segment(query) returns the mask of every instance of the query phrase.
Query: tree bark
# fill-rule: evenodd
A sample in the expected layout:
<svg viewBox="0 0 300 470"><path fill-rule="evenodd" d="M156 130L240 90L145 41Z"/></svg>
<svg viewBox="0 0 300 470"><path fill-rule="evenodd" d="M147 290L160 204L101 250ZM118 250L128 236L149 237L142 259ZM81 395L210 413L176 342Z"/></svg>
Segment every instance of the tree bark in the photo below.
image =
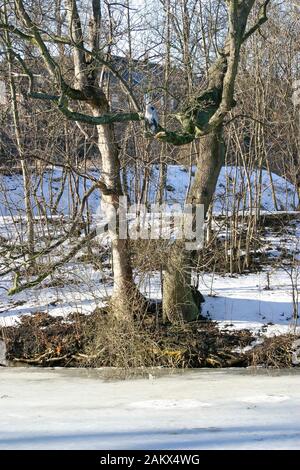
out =
<svg viewBox="0 0 300 470"><path fill-rule="evenodd" d="M191 287L191 265L190 252L185 251L182 246L176 244L171 248L171 252L168 261L168 265L165 270L163 281L163 317L164 321L168 320L172 323L179 323L183 321L192 321L197 319L200 313L200 309L196 302Z"/></svg>
<svg viewBox="0 0 300 470"><path fill-rule="evenodd" d="M224 163L224 148L223 131L222 126L219 126L209 134L202 137L199 142L199 152L197 162L197 168L194 181L187 201L192 204L204 204L204 214L206 215L208 209L214 195L220 171Z"/></svg>
<svg viewBox="0 0 300 470"><path fill-rule="evenodd" d="M172 322L196 320L200 313L199 304L195 295L195 291L191 287L191 280L193 260L193 253L184 249L183 245L173 245L164 276L163 301L163 314L164 318ZM200 145L197 163L197 169L187 202L191 204L203 204L205 216L213 197L221 169L224 162L224 143L222 133L222 126L220 126L209 134L200 139Z"/></svg>
<svg viewBox="0 0 300 470"><path fill-rule="evenodd" d="M114 278L114 287L112 299L114 314L119 317L129 317L132 313L134 309L134 301L138 296L138 292L133 279L129 243L127 239L119 238L117 229L116 233L111 233L112 245L112 267ZM116 144L113 125L97 125L98 137L98 146L102 159L102 179L110 193L108 194L102 194L103 206L106 211L108 220L112 209L117 214L120 204L120 197L124 196L122 190L120 170L120 164L117 145ZM93 113L98 115L102 112L93 107Z"/></svg>

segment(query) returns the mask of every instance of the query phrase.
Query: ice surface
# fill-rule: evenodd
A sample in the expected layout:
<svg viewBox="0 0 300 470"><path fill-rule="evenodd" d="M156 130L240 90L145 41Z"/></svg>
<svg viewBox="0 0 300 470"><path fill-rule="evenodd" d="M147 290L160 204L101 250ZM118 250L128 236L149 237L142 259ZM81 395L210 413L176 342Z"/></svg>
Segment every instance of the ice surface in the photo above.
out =
<svg viewBox="0 0 300 470"><path fill-rule="evenodd" d="M23 369L0 369L0 449L221 449L300 449L300 373L279 371L271 373L266 371L212 370L191 371L180 373L158 371L160 378L156 378L156 371L151 371L152 380L142 379L119 381L103 380L103 371Z"/></svg>

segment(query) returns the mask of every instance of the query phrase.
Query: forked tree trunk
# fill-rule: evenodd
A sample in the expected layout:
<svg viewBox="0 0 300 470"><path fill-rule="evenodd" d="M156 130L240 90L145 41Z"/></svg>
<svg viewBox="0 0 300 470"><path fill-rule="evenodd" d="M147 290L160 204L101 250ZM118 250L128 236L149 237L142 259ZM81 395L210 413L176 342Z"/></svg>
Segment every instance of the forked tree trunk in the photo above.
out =
<svg viewBox="0 0 300 470"><path fill-rule="evenodd" d="M228 33L224 43L224 49L208 72L208 85L204 93L197 97L194 102L184 110L180 117L183 126L188 133L197 131L196 135L200 136L200 148L195 179L187 201L194 204L203 204L205 214L211 202L224 159L224 148L222 132L225 117L234 105L234 95L235 81L238 69L241 45L249 37L267 20L266 9L271 0L265 0L260 9L260 17L258 22L246 32L247 21L254 4L254 0L245 0L238 2L234 0L227 0L228 16ZM192 320L198 313L195 308L196 298L191 303L191 289L190 284L192 264L191 259L191 252L187 252L175 246L172 253L165 273L163 295L163 308L164 316L172 320L175 311L175 321L182 320Z"/></svg>
<svg viewBox="0 0 300 470"><path fill-rule="evenodd" d="M163 302L163 317L172 322L189 321L196 320L200 314L201 308L199 301L201 294L191 287L193 260L194 256L193 252L185 250L184 245L175 244L168 262L164 275ZM222 123L212 129L210 133L202 136L199 141L199 147L198 156L196 164L196 173L187 198L187 203L195 205L204 205L204 214L205 216L213 197L220 172L224 159L223 124ZM222 94L227 67L226 60L221 56L212 66L209 71L207 91L214 91L214 95L220 98ZM215 103L217 109L219 102Z"/></svg>

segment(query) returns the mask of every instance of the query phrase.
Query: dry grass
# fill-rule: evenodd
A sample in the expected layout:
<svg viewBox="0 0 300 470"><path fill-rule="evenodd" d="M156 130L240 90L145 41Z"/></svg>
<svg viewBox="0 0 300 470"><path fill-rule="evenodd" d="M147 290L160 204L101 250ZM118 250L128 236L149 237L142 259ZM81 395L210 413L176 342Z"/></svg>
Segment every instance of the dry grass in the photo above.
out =
<svg viewBox="0 0 300 470"><path fill-rule="evenodd" d="M147 313L126 321L121 321L112 316L107 310L96 310L92 315L74 314L64 319L60 317L52 317L44 312L22 317L19 326L3 327L1 335L6 344L10 363L25 363L38 366L109 367L119 368L125 370L153 367L182 368L263 366L273 368L293 367L292 360L292 343L296 338L292 335L286 335L265 339L264 343L243 354L234 351L237 347L242 348L251 344L254 338L251 332L247 330L232 332L220 331L216 323L209 321L198 321L174 325L162 323L157 315Z"/></svg>
<svg viewBox="0 0 300 470"><path fill-rule="evenodd" d="M272 368L288 368L293 367L292 358L293 347L293 343L296 339L295 335L291 334L287 334L269 338L265 338L263 344L256 347L248 353L248 359L250 364L254 366L262 366Z"/></svg>

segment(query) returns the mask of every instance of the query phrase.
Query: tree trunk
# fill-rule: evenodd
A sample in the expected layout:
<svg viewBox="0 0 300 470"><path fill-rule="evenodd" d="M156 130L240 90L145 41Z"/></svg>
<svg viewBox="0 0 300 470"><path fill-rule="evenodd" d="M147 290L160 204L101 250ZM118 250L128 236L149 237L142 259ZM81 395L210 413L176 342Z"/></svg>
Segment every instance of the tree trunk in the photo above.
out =
<svg viewBox="0 0 300 470"><path fill-rule="evenodd" d="M200 306L197 304L191 288L191 267L190 252L185 251L183 247L176 244L171 248L171 252L168 261L168 265L164 273L163 286L163 317L164 321L168 320L173 323L179 323L183 321L191 321L196 320L200 313Z"/></svg>
<svg viewBox="0 0 300 470"><path fill-rule="evenodd" d="M137 289L133 280L129 244L128 240L119 238L117 232L111 234L112 242L112 267L114 278L114 287L112 301L114 309L114 314L118 317L129 317L132 313L134 309L134 301L138 294ZM123 195L121 182L119 157L115 139L113 125L97 125L98 137L98 145L102 160L102 179L111 194L102 194L103 207L109 220L111 209L117 214L120 205L119 198ZM98 116L101 111L97 112L94 108L93 113Z"/></svg>
<svg viewBox="0 0 300 470"><path fill-rule="evenodd" d="M193 255L191 251L186 251L182 245L174 245L168 263L164 276L163 303L163 316L173 322L184 321L191 321L197 319L200 313L199 296L191 286L191 279L193 259ZM201 138L195 178L193 182L188 199L188 203L193 204L204 204L204 214L206 214L213 197L218 179L224 160L224 145L222 133L222 126L220 126L209 134Z"/></svg>
<svg viewBox="0 0 300 470"><path fill-rule="evenodd" d="M224 163L224 148L223 131L222 126L215 129L209 134L200 139L199 148L199 152L197 164L197 168L194 181L188 198L188 202L194 204L204 204L204 214L206 215L208 209L213 197L216 187L218 178L222 167Z"/></svg>
<svg viewBox="0 0 300 470"><path fill-rule="evenodd" d="M17 92L12 69L13 57L11 50L12 45L9 33L6 31L5 36L7 48L8 71L11 97L12 111L18 156L20 160L21 165L24 189L24 201L26 217L27 233L27 248L29 260L34 255L34 220L31 202L31 180L28 165L25 159L23 146L19 112L17 98ZM6 9L5 14L6 16Z"/></svg>

